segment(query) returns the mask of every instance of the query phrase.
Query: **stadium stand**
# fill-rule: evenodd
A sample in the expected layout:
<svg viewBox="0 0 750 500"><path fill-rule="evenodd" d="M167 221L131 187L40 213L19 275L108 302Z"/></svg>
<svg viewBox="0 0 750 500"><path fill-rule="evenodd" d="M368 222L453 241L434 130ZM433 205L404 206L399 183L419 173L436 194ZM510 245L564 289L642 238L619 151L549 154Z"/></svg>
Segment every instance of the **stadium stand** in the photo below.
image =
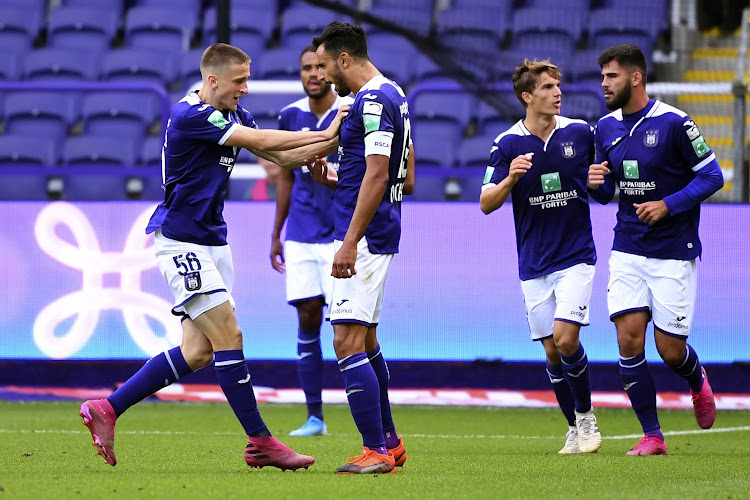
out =
<svg viewBox="0 0 750 500"><path fill-rule="evenodd" d="M53 138L44 136L38 137L33 137L25 133L20 134L6 133L0 136L0 164L23 164L56 165L58 162L58 146ZM0 186L13 183L0 182Z"/></svg>
<svg viewBox="0 0 750 500"><path fill-rule="evenodd" d="M136 98L130 92L89 92L83 98L81 113L84 133L94 136L111 137L141 141L146 137L149 128L157 118L157 107L153 96L141 95ZM133 158L137 158L134 152Z"/></svg>
<svg viewBox="0 0 750 500"><path fill-rule="evenodd" d="M49 47L58 48L70 48L101 53L108 50L119 26L121 15L117 5L110 7L74 6L62 6L51 10L47 27L47 41Z"/></svg>
<svg viewBox="0 0 750 500"><path fill-rule="evenodd" d="M68 130L77 119L79 114L77 96L64 93L60 94L49 92L13 92L8 94L5 102L4 113L5 133L20 136L49 138L60 143L68 134Z"/></svg>
<svg viewBox="0 0 750 500"><path fill-rule="evenodd" d="M668 28L669 1L665 0L373 0L319 1L289 0L231 0L230 42L244 49L252 57L252 79L297 79L299 51L333 19L354 20L366 26L372 60L387 76L396 80L407 93L418 83L461 82L466 92L435 97L427 93L410 97L413 130L423 164L433 164L443 157L446 166L464 166L462 159L475 136L494 136L516 121L523 111L512 92L487 86L508 83L514 67L525 57L536 59L550 58L562 68L564 83L590 84L591 92L574 92L564 86L563 113L593 121L601 111L601 100L590 94L598 91L601 78L595 60L603 45L626 40L644 45L650 64L653 50ZM151 82L166 90L172 104L200 79L199 60L204 48L216 39L216 0L3 0L0 9L0 81ZM104 99L96 111L90 94L81 100L79 92L66 92L74 111L48 113L37 105L37 122L58 140L81 134L115 133L137 138L132 151L135 164L158 165L160 161L159 107L140 92L124 92L129 97ZM279 109L300 96L265 94L242 99L261 127L276 128ZM0 90L0 115L4 120L2 137L24 130L35 108L22 102L8 105L7 91ZM445 143L457 148L450 154L430 154L443 149ZM112 103L141 102L139 110ZM444 179L439 179L440 191L436 198L442 199ZM160 194L159 182L155 182L151 193ZM144 197L150 186L144 175ZM255 160L244 153L240 160Z"/></svg>

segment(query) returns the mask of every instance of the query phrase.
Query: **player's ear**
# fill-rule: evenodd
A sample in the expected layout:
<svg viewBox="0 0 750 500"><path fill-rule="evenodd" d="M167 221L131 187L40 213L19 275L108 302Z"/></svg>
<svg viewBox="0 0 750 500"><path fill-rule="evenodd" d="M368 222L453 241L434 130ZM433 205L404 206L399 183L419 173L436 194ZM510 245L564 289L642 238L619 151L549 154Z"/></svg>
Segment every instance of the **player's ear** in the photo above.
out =
<svg viewBox="0 0 750 500"><path fill-rule="evenodd" d="M339 56L339 62L342 68L347 68L351 62L351 56L346 52L342 52Z"/></svg>
<svg viewBox="0 0 750 500"><path fill-rule="evenodd" d="M527 92L522 92L521 96L524 101L527 105L527 106L532 103L531 102L532 98L531 93Z"/></svg>

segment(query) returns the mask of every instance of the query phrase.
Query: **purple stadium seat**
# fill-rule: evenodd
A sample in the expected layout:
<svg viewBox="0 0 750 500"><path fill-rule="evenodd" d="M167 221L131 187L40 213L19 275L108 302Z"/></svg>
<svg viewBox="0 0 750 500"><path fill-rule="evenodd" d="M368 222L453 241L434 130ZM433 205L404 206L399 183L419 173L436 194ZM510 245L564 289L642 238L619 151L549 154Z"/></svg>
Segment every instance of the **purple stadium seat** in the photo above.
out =
<svg viewBox="0 0 750 500"><path fill-rule="evenodd" d="M254 79L281 80L299 80L300 76L300 53L304 46L298 49L294 48L269 49L260 54L259 57L254 58L251 64L251 74Z"/></svg>
<svg viewBox="0 0 750 500"><path fill-rule="evenodd" d="M283 47L291 49L296 49L300 50L311 43L313 37L320 34L324 28L332 22L336 20L347 21L345 18L333 11L322 8L318 8L303 4L297 4L287 9L282 13L281 28L281 43Z"/></svg>
<svg viewBox="0 0 750 500"><path fill-rule="evenodd" d="M505 7L500 5L496 7L464 7L452 8L441 11L438 18L437 30L441 43L450 47L459 47L466 48L473 47L487 51L495 51L502 42L508 28L508 18Z"/></svg>
<svg viewBox="0 0 750 500"><path fill-rule="evenodd" d="M35 14L31 14L27 8L20 6L8 6L4 2L0 9L0 46L4 51L8 51L16 53L23 53L31 49L40 27L40 21Z"/></svg>
<svg viewBox="0 0 750 500"><path fill-rule="evenodd" d="M126 14L125 27L125 42L129 47L174 52L189 50L190 42L198 22L196 11L173 6L145 7L132 7Z"/></svg>
<svg viewBox="0 0 750 500"><path fill-rule="evenodd" d="M483 101L479 102L477 119L478 133L487 136L496 136L506 130L518 120L525 117L525 111L523 107L517 99L514 93L512 91L503 93L497 92L491 96L492 99L502 111L502 113L496 108Z"/></svg>
<svg viewBox="0 0 750 500"><path fill-rule="evenodd" d="M515 11L511 26L513 40L512 44L514 49L522 50L554 48L553 53L572 53L582 34L581 16L578 12L559 10L524 8Z"/></svg>
<svg viewBox="0 0 750 500"><path fill-rule="evenodd" d="M145 166L154 167L160 167L162 162L162 151L164 142L164 138L161 136L151 136L144 139L140 157L140 163Z"/></svg>
<svg viewBox="0 0 750 500"><path fill-rule="evenodd" d="M275 7L270 6L264 7L257 6L249 7L241 7L234 4L230 12L230 43L242 49L252 58L258 57L265 47L270 38L275 25L276 11ZM203 19L203 45L206 47L216 42L216 8L210 8L205 11Z"/></svg>
<svg viewBox="0 0 750 500"><path fill-rule="evenodd" d="M24 78L28 80L41 81L94 81L98 79L99 69L98 58L95 53L72 48L47 48L30 51L24 59Z"/></svg>
<svg viewBox="0 0 750 500"><path fill-rule="evenodd" d="M37 136L33 136L26 134L16 134L6 133L0 136L0 164L23 164L56 165L58 162L58 144L53 138L41 135Z"/></svg>
<svg viewBox="0 0 750 500"><path fill-rule="evenodd" d="M78 102L77 96L67 93L39 92L27 91L25 92L9 92L5 100L5 132L11 134L26 135L30 137L47 137L58 141L67 135L68 128L74 123L79 115Z"/></svg>
<svg viewBox="0 0 750 500"><path fill-rule="evenodd" d="M133 139L139 140L144 138L149 127L154 123L158 116L157 97L152 94L140 92L91 92L84 96L82 104L82 115L84 132L87 134L114 138Z"/></svg>
<svg viewBox="0 0 750 500"><path fill-rule="evenodd" d="M417 8L412 8L408 2L401 2L401 6L373 6L367 13L396 26L422 36L428 36L430 32L432 20L432 10L427 11ZM384 31L379 27L370 25L366 28L369 36L370 31Z"/></svg>
<svg viewBox="0 0 750 500"><path fill-rule="evenodd" d="M400 51L394 52L390 49L374 45L368 47L368 55L375 66L388 78L395 81L403 88L410 84L414 80L413 63L413 57L408 53Z"/></svg>
<svg viewBox="0 0 750 500"><path fill-rule="evenodd" d="M133 48L131 49L117 49L108 51L104 56L102 65L101 76L102 80L117 81L139 81L155 83L166 87L176 80L175 55L155 48L151 49Z"/></svg>
<svg viewBox="0 0 750 500"><path fill-rule="evenodd" d="M89 135L68 137L63 145L62 158L63 165L135 166L137 155L134 141L123 137L109 137Z"/></svg>
<svg viewBox="0 0 750 500"><path fill-rule="evenodd" d="M121 18L121 12L114 6L110 8L90 6L74 6L66 7L62 6L51 10L47 27L48 46L58 48L69 48L82 49L101 53L109 48L111 41L119 26Z"/></svg>
<svg viewBox="0 0 750 500"><path fill-rule="evenodd" d="M464 92L454 92L429 91L425 92L421 92L415 96L409 96L410 114L414 119L424 119L444 121L455 123L461 130L468 125L469 121L473 118L476 108L476 99L471 95Z"/></svg>
<svg viewBox="0 0 750 500"><path fill-rule="evenodd" d="M485 136L479 136L463 139L457 153L457 166L482 167L487 166L490 155L490 151L493 145L496 135L489 135Z"/></svg>
<svg viewBox="0 0 750 500"><path fill-rule="evenodd" d="M200 71L200 60L205 49L196 49L191 51L183 52L179 57L178 78L182 85L182 88L187 90L202 79ZM171 103L177 102L176 100Z"/></svg>
<svg viewBox="0 0 750 500"><path fill-rule="evenodd" d="M275 124L272 128L278 128L278 117L281 109L305 96L301 91L300 93L280 94L248 94L242 97L241 104L255 117L257 121L265 117L275 119Z"/></svg>
<svg viewBox="0 0 750 500"><path fill-rule="evenodd" d="M414 144L416 158L419 158L423 151L435 148L441 148L445 145L450 147L453 152L447 154L445 162L450 161L452 166L453 156L462 136L462 131L455 123L438 121L432 121L428 119L413 117L411 122L412 124L412 136Z"/></svg>
<svg viewBox="0 0 750 500"><path fill-rule="evenodd" d="M0 52L0 80L15 80L19 78L21 73L20 70L19 58L15 53L3 51L4 52Z"/></svg>
<svg viewBox="0 0 750 500"><path fill-rule="evenodd" d="M593 125L603 116L609 112L606 109L604 98L600 87L592 85L589 91L585 90L576 91L578 90L563 89L564 93L562 98L561 115L572 118L582 119Z"/></svg>
<svg viewBox="0 0 750 500"><path fill-rule="evenodd" d="M648 61L651 59L655 42L659 35L662 19L651 15L645 15L641 9L612 9L607 8L594 10L591 14L589 21L589 47L600 52L611 46L626 43L636 45L642 50Z"/></svg>

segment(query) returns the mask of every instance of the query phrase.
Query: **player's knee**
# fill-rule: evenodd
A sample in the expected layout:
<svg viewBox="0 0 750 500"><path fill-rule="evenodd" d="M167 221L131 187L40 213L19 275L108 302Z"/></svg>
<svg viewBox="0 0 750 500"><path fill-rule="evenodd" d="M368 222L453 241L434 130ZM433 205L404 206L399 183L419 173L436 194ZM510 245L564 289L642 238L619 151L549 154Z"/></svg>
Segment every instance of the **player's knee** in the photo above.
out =
<svg viewBox="0 0 750 500"><path fill-rule="evenodd" d="M187 363L191 369L196 370L204 367L211 363L213 359L213 351L210 344L203 348L197 349L186 349L184 352L184 356Z"/></svg>
<svg viewBox="0 0 750 500"><path fill-rule="evenodd" d="M297 305L299 324L302 329L308 331L320 328L322 321L322 306L316 301L308 301Z"/></svg>
<svg viewBox="0 0 750 500"><path fill-rule="evenodd" d="M670 366L679 366L684 362L685 358L685 353L684 349L680 350L669 347L657 346L658 351L660 356L665 363Z"/></svg>
<svg viewBox="0 0 750 500"><path fill-rule="evenodd" d="M562 355L567 356L572 356L578 350L579 342L577 336L571 335L567 335L555 339L555 345L557 349Z"/></svg>
<svg viewBox="0 0 750 500"><path fill-rule="evenodd" d="M338 359L339 359L364 351L364 345L359 345L362 344L354 335L335 335L333 345L334 345L334 349Z"/></svg>

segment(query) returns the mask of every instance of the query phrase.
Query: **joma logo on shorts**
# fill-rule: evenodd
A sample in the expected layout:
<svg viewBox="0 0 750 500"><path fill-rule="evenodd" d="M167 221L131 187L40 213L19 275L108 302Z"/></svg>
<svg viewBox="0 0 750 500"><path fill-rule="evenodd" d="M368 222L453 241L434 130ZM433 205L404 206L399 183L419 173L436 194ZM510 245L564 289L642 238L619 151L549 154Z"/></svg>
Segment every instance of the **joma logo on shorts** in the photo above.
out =
<svg viewBox="0 0 750 500"><path fill-rule="evenodd" d="M572 310L570 314L576 316L583 318L585 316L585 312L583 311L578 311Z"/></svg>

